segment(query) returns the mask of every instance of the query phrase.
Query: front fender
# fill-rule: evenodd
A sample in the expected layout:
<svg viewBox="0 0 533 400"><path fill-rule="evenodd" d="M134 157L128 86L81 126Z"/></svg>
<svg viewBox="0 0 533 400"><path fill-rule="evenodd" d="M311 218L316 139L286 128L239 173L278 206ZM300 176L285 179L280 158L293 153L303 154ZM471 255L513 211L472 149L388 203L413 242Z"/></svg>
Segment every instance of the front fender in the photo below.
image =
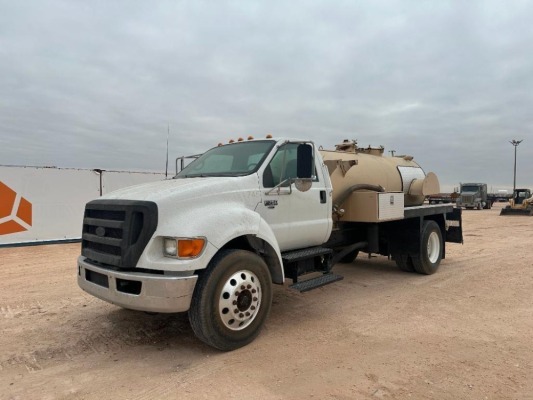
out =
<svg viewBox="0 0 533 400"><path fill-rule="evenodd" d="M224 214L224 221L215 224L221 228L213 238L208 237L209 242L218 249L220 249L233 240L240 237L247 236L254 236L267 244L268 248L264 246L265 257L269 266L273 281L279 284L283 284L284 280L284 270L279 245L271 228L268 224L257 212L247 209L234 209ZM233 222L226 223L228 217ZM239 223L232 223L235 221L239 221Z"/></svg>
<svg viewBox="0 0 533 400"><path fill-rule="evenodd" d="M207 207L188 207L187 213L172 212L162 213L159 219L159 224L157 229L138 262L138 267L143 268L180 272L200 270L206 268L212 257L226 244L235 238L247 235L255 236L265 241L273 249L279 265L279 271L273 271L272 275L279 281L279 275L283 279L283 270L279 246L269 225L261 217L258 213L243 206L238 202L226 202L222 204L212 204ZM208 243L202 254L197 258L189 260L181 260L163 256L163 237L195 237L202 236L207 238Z"/></svg>

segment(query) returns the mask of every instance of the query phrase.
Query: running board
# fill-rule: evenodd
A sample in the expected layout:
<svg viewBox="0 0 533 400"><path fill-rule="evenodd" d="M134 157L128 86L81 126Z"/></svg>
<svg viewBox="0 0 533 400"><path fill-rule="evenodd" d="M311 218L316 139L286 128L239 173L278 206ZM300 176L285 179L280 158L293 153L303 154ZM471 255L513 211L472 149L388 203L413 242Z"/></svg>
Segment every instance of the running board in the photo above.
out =
<svg viewBox="0 0 533 400"><path fill-rule="evenodd" d="M310 248L304 249L282 253L282 258L284 263L290 263L312 258L314 257L328 255L332 253L332 249L328 248L318 247L312 247Z"/></svg>
<svg viewBox="0 0 533 400"><path fill-rule="evenodd" d="M306 292L316 288L321 287L326 285L343 279L343 276L331 273L327 273L320 276L303 281L298 282L288 286L293 289L297 290L301 292Z"/></svg>

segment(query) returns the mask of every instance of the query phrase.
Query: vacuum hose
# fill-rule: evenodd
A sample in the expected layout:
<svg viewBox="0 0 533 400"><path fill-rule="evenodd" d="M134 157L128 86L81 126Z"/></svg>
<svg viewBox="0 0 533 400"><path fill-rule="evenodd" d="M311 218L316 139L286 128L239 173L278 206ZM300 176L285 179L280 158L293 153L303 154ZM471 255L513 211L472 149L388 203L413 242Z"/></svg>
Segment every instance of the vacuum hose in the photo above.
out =
<svg viewBox="0 0 533 400"><path fill-rule="evenodd" d="M350 187L343 192L338 198L336 202L333 206L333 212L340 217L343 213L340 208L342 205L354 191L361 190L368 190L378 192L383 192L386 190L382 186L378 185L364 184L357 184Z"/></svg>

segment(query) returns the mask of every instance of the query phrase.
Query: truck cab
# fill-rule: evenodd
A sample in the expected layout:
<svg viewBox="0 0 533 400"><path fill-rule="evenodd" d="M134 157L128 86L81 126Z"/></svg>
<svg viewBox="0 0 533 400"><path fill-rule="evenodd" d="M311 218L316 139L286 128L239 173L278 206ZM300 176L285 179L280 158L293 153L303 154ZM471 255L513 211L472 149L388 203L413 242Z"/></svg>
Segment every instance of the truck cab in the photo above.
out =
<svg viewBox="0 0 533 400"><path fill-rule="evenodd" d="M245 259L253 258L242 269L246 282L258 292L266 292L271 283L284 284L285 275L281 252L315 246L325 243L332 230L331 207L331 183L319 153L312 142L269 138L261 140L251 140L214 147L192 161L171 180L146 184L119 190L86 204L82 237L82 253L78 260L78 283L82 289L95 296L125 308L155 312L182 312L190 309L199 277L205 277L210 265L222 263L239 251L247 253ZM233 300L247 305L244 317L234 317L236 308L227 313L233 316L226 328L233 330L232 324L250 324L257 316L251 309L254 296L240 297L238 293ZM261 308L265 313L270 308L270 304ZM236 278L224 277L226 283Z"/></svg>
<svg viewBox="0 0 533 400"><path fill-rule="evenodd" d="M483 183L465 183L460 185L460 194L456 202L457 207L463 207L467 209L490 209L492 206L492 202L488 199L487 188L487 184Z"/></svg>

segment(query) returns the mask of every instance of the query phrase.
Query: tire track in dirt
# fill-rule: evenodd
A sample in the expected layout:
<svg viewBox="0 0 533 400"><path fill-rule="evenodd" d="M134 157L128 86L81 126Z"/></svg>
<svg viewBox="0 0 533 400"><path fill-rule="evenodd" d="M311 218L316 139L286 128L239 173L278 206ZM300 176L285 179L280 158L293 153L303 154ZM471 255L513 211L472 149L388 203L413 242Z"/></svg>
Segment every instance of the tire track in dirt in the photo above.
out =
<svg viewBox="0 0 533 400"><path fill-rule="evenodd" d="M22 365L30 372L41 370L55 364L90 354L111 356L115 353L121 353L141 346L166 347L180 337L194 340L186 315L172 314L149 315L120 309L106 305L96 299L95 304L87 305L86 298L61 301L55 304L46 304L39 302L0 307L0 315L8 325L4 324L4 331L16 330L18 324L25 324L34 319L33 332L20 332L27 344L24 348L39 346L38 348L22 352L8 351L0 355L0 371ZM61 332L63 326L68 330L68 337L54 336L50 329ZM36 342L42 331L49 332L46 341Z"/></svg>

